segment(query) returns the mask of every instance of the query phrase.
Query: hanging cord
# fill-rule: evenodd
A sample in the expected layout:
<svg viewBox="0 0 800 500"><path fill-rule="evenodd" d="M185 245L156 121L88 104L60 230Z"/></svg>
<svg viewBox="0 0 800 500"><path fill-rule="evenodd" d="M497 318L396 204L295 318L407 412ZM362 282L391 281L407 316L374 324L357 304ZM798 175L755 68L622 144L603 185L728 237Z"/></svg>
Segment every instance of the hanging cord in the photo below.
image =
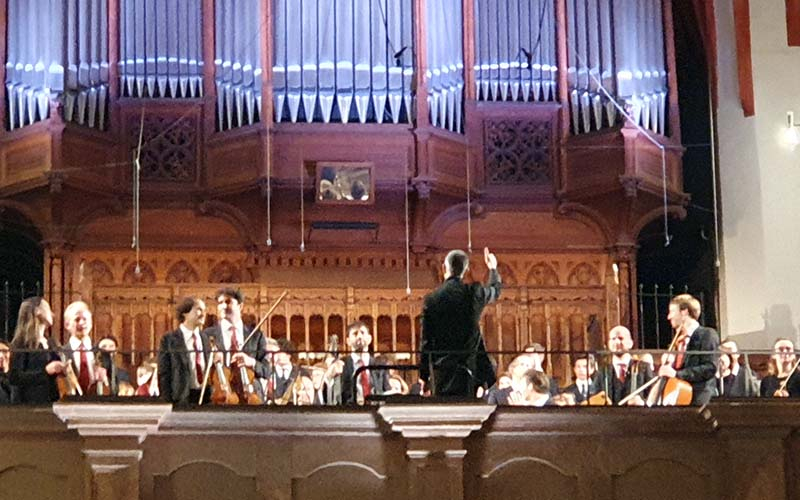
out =
<svg viewBox="0 0 800 500"><path fill-rule="evenodd" d="M267 234L266 245L270 247L272 246L271 230L271 180L272 170L271 172L272 164L271 127L268 119L266 128L267 140L267 149L266 153L267 169L266 187L267 217Z"/></svg>
<svg viewBox="0 0 800 500"><path fill-rule="evenodd" d="M663 199L663 210L665 247L670 245L673 236L669 233L668 210L668 200L666 170L666 150L665 146L652 136L649 131L636 122L630 115L605 88L600 80L590 70L590 69L578 52L573 49L575 55L577 60L586 70L589 75L596 84L598 88L614 106L645 138L659 149L661 153L662 187Z"/></svg>
<svg viewBox="0 0 800 500"><path fill-rule="evenodd" d="M300 251L303 252L305 251L305 242L304 219L304 166L302 162L300 162L300 226L301 238Z"/></svg>
<svg viewBox="0 0 800 500"><path fill-rule="evenodd" d="M407 295L411 295L410 270L410 233L409 210L409 183L410 183L408 167L408 162L406 162L405 169L405 181L404 185L405 207L405 242L406 264L406 291Z"/></svg>
<svg viewBox="0 0 800 500"><path fill-rule="evenodd" d="M142 106L140 121L140 130L136 152L133 163L132 182L133 226L132 247L135 251L135 274L141 274L140 261L140 181L141 165L140 161L143 142L143 135L145 108Z"/></svg>
<svg viewBox="0 0 800 500"><path fill-rule="evenodd" d="M467 207L467 243L468 253L472 254L472 228L471 205L471 177L470 173L471 169L471 153L469 144L467 144L466 155L466 191L467 199L466 197Z"/></svg>
<svg viewBox="0 0 800 500"><path fill-rule="evenodd" d="M712 171L712 185L713 207L714 234L715 256L715 268L721 267L720 256L719 231L718 220L718 207L717 184L717 160L715 134L715 123L712 93L709 87L709 111L710 133L710 143L711 145L710 152Z"/></svg>

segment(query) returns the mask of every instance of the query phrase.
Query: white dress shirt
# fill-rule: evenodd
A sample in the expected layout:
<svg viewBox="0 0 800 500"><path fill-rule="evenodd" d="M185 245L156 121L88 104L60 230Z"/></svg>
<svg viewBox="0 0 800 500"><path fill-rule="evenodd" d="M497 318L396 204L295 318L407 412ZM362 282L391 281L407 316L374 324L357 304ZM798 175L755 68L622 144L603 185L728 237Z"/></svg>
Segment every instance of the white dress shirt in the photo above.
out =
<svg viewBox="0 0 800 500"><path fill-rule="evenodd" d="M236 327L236 338L237 344L240 350L244 348L244 333L242 320L233 324L225 319L221 319L220 326L223 339L223 346L226 352L225 361L226 359L226 365L230 365L230 352L232 344L231 339L231 326Z"/></svg>
<svg viewBox="0 0 800 500"><path fill-rule="evenodd" d="M203 354L203 348L201 339L198 330L191 331L182 324L179 327L182 333L185 344L185 346L189 356L191 377L190 378L190 388L199 390L200 386L197 381L196 365L197 361L197 354L195 350L195 337L197 341L197 346L200 352L199 360L201 368L205 368L205 360Z"/></svg>

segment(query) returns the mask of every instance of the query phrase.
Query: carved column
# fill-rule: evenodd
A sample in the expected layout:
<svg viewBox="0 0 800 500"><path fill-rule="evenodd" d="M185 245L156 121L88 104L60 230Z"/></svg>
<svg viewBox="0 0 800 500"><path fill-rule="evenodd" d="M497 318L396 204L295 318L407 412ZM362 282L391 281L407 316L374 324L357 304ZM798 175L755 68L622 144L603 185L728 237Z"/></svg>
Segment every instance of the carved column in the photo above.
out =
<svg viewBox="0 0 800 500"><path fill-rule="evenodd" d="M65 256L68 250L66 243L62 240L48 240L43 242L44 250L44 263L45 261L43 296L50 304L53 311L53 325L51 331L51 335L53 335L61 341L63 338L62 312L67 304L68 299L65 292L66 273L65 268Z"/></svg>
<svg viewBox="0 0 800 500"><path fill-rule="evenodd" d="M53 412L71 429L75 429L83 439L83 451L88 469L89 492L92 500L136 500L140 499L139 482L139 463L142 457L141 444L149 433L155 432L164 417L171 412L172 406L167 404L128 405L64 403L54 403Z"/></svg>
<svg viewBox="0 0 800 500"><path fill-rule="evenodd" d="M635 247L631 245L620 245L613 248L612 256L619 269L616 277L614 278L618 279L618 293L616 298L618 317L618 323L628 327L633 334L634 339L638 338L638 317L636 291L636 278L635 271L636 267L635 256Z"/></svg>
<svg viewBox="0 0 800 500"><path fill-rule="evenodd" d="M380 408L377 412L393 430L402 434L407 443L408 497L417 500L448 500L463 499L463 459L467 452L464 446L464 439L472 432L480 429L484 423L495 410L496 406L481 405L387 405Z"/></svg>

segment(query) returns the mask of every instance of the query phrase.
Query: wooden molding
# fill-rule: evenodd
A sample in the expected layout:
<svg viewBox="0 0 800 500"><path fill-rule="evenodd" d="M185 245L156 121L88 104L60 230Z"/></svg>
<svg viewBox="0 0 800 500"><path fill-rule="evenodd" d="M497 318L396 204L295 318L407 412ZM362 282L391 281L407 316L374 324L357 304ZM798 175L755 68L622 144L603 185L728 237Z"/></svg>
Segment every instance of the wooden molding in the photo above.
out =
<svg viewBox="0 0 800 500"><path fill-rule="evenodd" d="M788 46L800 46L800 0L786 0L787 33Z"/></svg>
<svg viewBox="0 0 800 500"><path fill-rule="evenodd" d="M746 117L755 116L755 105L752 64L750 22L750 4L749 0L734 0L734 23L735 27L739 93L741 104Z"/></svg>

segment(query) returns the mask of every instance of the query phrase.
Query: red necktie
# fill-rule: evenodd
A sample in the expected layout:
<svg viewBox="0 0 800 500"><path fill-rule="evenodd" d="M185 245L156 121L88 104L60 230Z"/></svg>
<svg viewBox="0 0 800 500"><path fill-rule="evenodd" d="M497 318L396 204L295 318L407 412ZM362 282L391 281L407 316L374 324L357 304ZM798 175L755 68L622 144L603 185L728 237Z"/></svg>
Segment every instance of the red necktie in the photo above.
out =
<svg viewBox="0 0 800 500"><path fill-rule="evenodd" d="M85 348L82 343L79 348L80 354L80 360L79 375L78 380L82 390L84 394L87 394L89 387L91 383L91 376L89 368L87 353Z"/></svg>
<svg viewBox="0 0 800 500"><path fill-rule="evenodd" d="M687 345L688 343L688 336L684 336L677 344L678 353L676 357L674 365L673 364L674 369L678 370L682 368Z"/></svg>
<svg viewBox="0 0 800 500"><path fill-rule="evenodd" d="M237 337L236 335L237 331L235 326L231 324L230 330L229 328L231 335L231 351L235 353L239 351L239 347Z"/></svg>
<svg viewBox="0 0 800 500"><path fill-rule="evenodd" d="M626 377L627 365L621 363L617 365L617 378L624 384L626 380Z"/></svg>
<svg viewBox="0 0 800 500"><path fill-rule="evenodd" d="M365 398L370 395L371 391L370 387L368 371L366 369L361 372L359 378L362 389L362 393ZM365 366L364 361L359 361L359 368Z"/></svg>
<svg viewBox="0 0 800 500"><path fill-rule="evenodd" d="M202 388L203 378L203 369L201 359L202 355L202 350L200 346L199 336L196 332L193 336L195 357L195 365L197 382Z"/></svg>

